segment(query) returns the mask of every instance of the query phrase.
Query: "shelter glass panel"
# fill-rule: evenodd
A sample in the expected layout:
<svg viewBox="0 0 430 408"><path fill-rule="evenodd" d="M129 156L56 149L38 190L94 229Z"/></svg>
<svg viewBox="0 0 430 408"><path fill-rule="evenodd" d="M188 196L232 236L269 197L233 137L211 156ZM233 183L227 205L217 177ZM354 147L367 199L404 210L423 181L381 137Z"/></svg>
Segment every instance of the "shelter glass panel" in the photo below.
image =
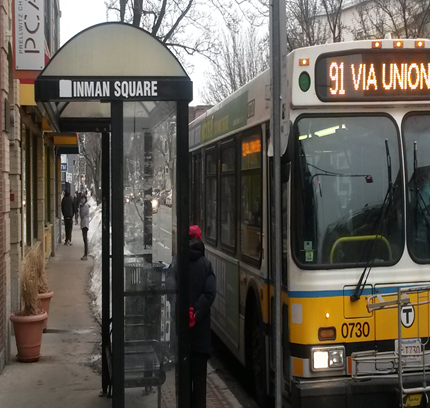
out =
<svg viewBox="0 0 430 408"><path fill-rule="evenodd" d="M176 102L146 102L124 102L124 163L123 167L124 185L124 196L116 198L124 201L124 369L125 407L147 406L151 407L176 406L176 396L169 391L164 392L164 384L175 383L176 341L174 318L175 293L166 293L166 277L171 268L174 244L175 217L172 212L175 192L174 185L174 171L176 140ZM160 196L161 191L168 192L162 200Z"/></svg>

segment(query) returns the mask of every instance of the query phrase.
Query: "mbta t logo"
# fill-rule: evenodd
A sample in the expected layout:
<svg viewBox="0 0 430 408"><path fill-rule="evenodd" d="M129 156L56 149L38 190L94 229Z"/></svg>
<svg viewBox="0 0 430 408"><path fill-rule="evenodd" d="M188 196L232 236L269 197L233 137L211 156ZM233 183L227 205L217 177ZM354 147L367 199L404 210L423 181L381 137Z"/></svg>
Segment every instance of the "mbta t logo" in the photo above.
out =
<svg viewBox="0 0 430 408"><path fill-rule="evenodd" d="M411 327L414 322L415 316L415 311L413 306L411 305L403 305L401 309L401 321L403 326L407 328Z"/></svg>

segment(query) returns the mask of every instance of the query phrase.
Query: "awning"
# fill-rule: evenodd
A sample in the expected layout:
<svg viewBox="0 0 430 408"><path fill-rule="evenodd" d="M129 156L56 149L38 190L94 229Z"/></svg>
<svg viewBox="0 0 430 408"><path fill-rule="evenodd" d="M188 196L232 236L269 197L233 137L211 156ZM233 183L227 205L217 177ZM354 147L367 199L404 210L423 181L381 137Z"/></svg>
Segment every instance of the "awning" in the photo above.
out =
<svg viewBox="0 0 430 408"><path fill-rule="evenodd" d="M53 144L57 149L59 154L78 154L81 152L79 151L78 134L76 133L63 133L59 134L53 133L52 136Z"/></svg>

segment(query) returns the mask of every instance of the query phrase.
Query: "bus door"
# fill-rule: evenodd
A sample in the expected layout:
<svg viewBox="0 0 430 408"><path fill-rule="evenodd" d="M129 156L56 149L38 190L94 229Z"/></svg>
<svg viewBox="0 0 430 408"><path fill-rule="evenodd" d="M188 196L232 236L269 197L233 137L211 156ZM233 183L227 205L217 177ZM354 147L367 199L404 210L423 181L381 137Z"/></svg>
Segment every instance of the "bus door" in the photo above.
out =
<svg viewBox="0 0 430 408"><path fill-rule="evenodd" d="M289 321L288 292L287 274L288 250L288 204L287 206L290 164L284 157L281 167L281 193L282 225L282 270L281 274L282 294L281 317L281 339L283 370L284 380L289 386L290 372L290 357L289 334ZM270 232L269 249L270 253L269 262L270 279L273 284L275 281L274 271L275 248L273 244L275 239L274 197L273 159L270 159L269 166L269 191L267 195L270 199L269 216L269 228ZM275 325L271 323L271 366L273 370L275 366L274 340L275 332L274 333ZM271 322L274 323L274 297L271 295Z"/></svg>

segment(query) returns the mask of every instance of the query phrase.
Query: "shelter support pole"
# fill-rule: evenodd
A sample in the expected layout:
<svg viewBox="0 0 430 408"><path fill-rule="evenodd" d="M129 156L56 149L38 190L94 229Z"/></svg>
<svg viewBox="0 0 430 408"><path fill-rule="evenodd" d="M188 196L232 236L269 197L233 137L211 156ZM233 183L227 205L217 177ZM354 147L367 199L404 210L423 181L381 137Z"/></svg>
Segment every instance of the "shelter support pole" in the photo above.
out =
<svg viewBox="0 0 430 408"><path fill-rule="evenodd" d="M102 134L102 393L107 394L110 381L109 368L110 361L108 361L110 344L109 337L110 327L110 134L104 131Z"/></svg>
<svg viewBox="0 0 430 408"><path fill-rule="evenodd" d="M273 263L274 269L274 301L275 309L273 325L274 341L275 380L275 404L276 408L282 408L282 381L283 377L282 366L281 332L282 328L281 315L281 308L282 298L281 294L282 250L282 239L281 192L281 154L280 150L281 118L281 41L285 41L285 38L281 38L281 24L286 24L281 17L286 14L281 12L281 0L271 0L271 62L272 96L272 127L273 149L274 191L275 243L275 259ZM286 3L282 2L284 9Z"/></svg>
<svg viewBox="0 0 430 408"><path fill-rule="evenodd" d="M112 186L112 214L116 214L112 218L112 236L116 238L112 240L112 332L113 354L113 408L122 408L125 406L124 349L124 212L123 193L124 189L123 170L123 105L122 101L111 101L112 145L111 164Z"/></svg>
<svg viewBox="0 0 430 408"><path fill-rule="evenodd" d="M178 101L177 110L177 127L176 150L177 156L176 175L177 201L176 199L177 222L177 242L178 288L177 304L178 308L177 320L178 346L178 366L177 387L178 393L177 404L177 408L190 407L190 401L191 386L190 373L189 346L189 250L188 228L189 208L189 189L188 140L188 102Z"/></svg>

